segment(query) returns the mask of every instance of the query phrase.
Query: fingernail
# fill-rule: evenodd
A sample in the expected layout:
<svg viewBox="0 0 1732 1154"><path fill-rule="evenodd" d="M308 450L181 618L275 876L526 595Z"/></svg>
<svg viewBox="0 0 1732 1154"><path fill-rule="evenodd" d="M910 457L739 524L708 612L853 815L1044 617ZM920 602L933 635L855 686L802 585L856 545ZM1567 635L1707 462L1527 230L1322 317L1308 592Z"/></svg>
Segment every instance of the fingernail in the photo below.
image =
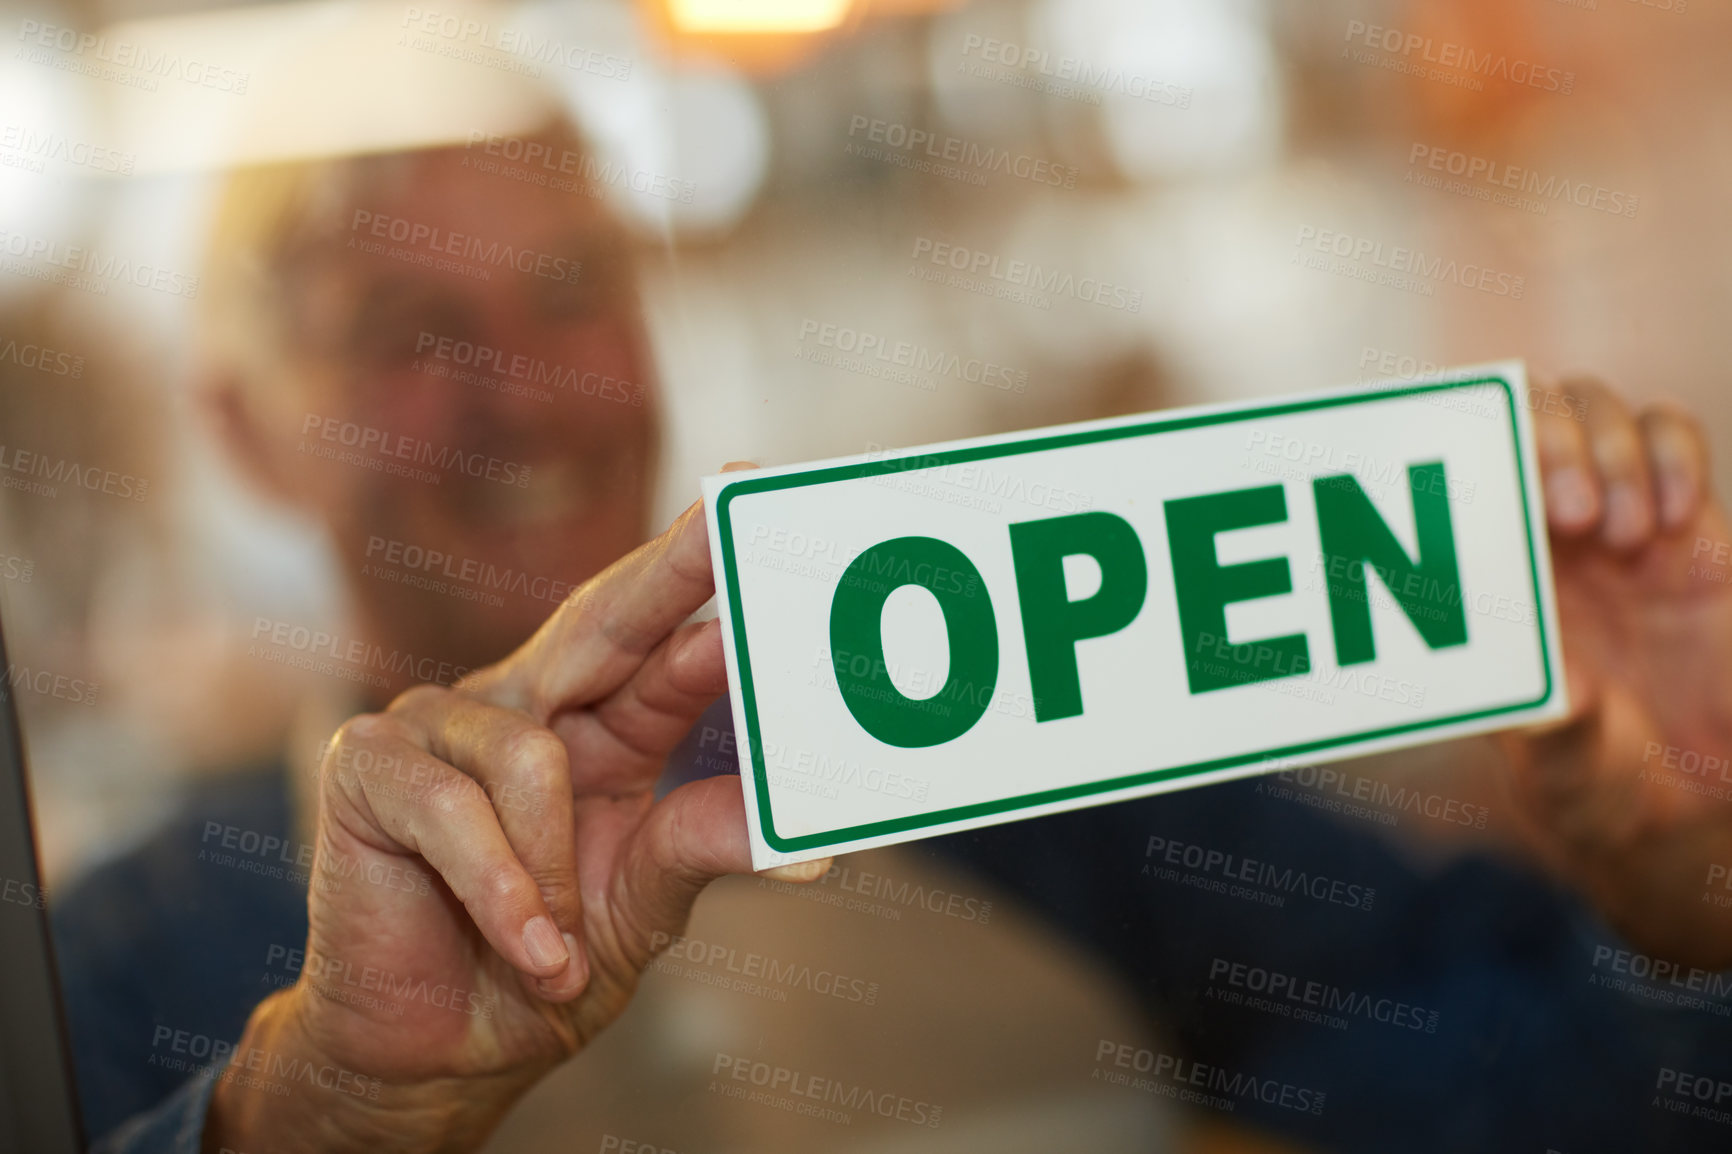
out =
<svg viewBox="0 0 1732 1154"><path fill-rule="evenodd" d="M533 964L540 969L565 964L570 956L559 932L550 918L544 915L539 915L525 924L523 932L524 946Z"/></svg>
<svg viewBox="0 0 1732 1154"><path fill-rule="evenodd" d="M569 958L565 969L555 977L537 979L536 989L543 996L551 1000L565 1001L576 995L587 983L589 972L588 962L574 935L567 933L562 936Z"/></svg>
<svg viewBox="0 0 1732 1154"><path fill-rule="evenodd" d="M1568 466L1551 473L1546 482L1546 497L1554 518L1568 524L1580 524L1592 516L1594 499L1592 488L1584 471L1578 467Z"/></svg>
<svg viewBox="0 0 1732 1154"><path fill-rule="evenodd" d="M1674 473L1662 472L1659 485L1661 514L1664 524L1669 528L1678 528L1686 522L1690 514L1694 496L1694 489L1690 482Z"/></svg>
<svg viewBox="0 0 1732 1154"><path fill-rule="evenodd" d="M1634 544L1644 536L1648 528L1647 517L1640 498L1632 486L1625 484L1618 484L1613 486L1608 494L1605 527L1606 540L1614 544Z"/></svg>
<svg viewBox="0 0 1732 1154"><path fill-rule="evenodd" d="M758 876L772 880L791 882L811 882L829 871L833 862L831 857L816 860L773 867L759 872Z"/></svg>

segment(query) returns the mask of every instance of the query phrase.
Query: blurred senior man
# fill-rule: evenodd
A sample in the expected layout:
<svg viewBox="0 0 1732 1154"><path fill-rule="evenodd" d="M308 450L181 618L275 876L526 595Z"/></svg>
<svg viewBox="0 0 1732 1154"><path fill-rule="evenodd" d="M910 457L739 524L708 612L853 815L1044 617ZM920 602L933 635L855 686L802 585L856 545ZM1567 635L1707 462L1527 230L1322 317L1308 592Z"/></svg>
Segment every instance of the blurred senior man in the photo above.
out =
<svg viewBox="0 0 1732 1154"><path fill-rule="evenodd" d="M553 106L513 93L511 142L575 174L556 187L499 172L497 134L476 133L458 144L246 165L229 175L213 217L205 282L204 393L220 436L255 487L322 525L345 575L357 641L394 659L367 663L355 696L323 694L324 711L374 709L340 725L316 778L275 766L217 785L187 808L197 816L91 878L58 912L60 945L87 1119L101 1133L186 1081L187 1098L133 1119L112 1140L121 1149L209 1147L247 1150L469 1148L540 1073L574 1052L622 1011L652 950L682 928L695 895L711 877L751 869L737 780L694 781L657 802L653 790L666 756L725 685L717 623L681 624L712 595L702 514L693 509L647 546L659 411L627 233L583 175L587 149ZM240 979L274 943L305 940L305 973L327 959L471 994L492 1013L465 1017L413 1001L406 1016L309 995L303 983L263 1000ZM306 894L196 867L188 843L217 851L232 834L316 847ZM454 599L431 587L361 575L402 564L408 548L526 575L501 598ZM258 1066L336 1072L343 1094L278 1096L254 1090ZM440 99L424 80L418 89L467 127L486 115ZM185 1079L189 1069L227 1055L220 1077ZM784 881L817 878L825 862L775 872Z"/></svg>

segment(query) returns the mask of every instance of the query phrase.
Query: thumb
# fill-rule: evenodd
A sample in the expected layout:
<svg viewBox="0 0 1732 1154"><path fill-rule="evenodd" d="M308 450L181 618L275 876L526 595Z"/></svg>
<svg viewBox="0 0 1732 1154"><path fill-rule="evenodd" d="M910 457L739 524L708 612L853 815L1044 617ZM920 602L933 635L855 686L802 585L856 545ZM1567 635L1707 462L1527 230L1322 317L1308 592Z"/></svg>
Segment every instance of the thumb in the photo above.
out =
<svg viewBox="0 0 1732 1154"><path fill-rule="evenodd" d="M733 775L719 775L683 785L655 804L634 834L626 850L618 898L624 915L623 924L642 937L622 943L631 956L644 965L671 937L683 931L698 893L719 876L753 872L741 781ZM763 876L794 882L813 881L827 873L831 863L829 858L763 870Z"/></svg>

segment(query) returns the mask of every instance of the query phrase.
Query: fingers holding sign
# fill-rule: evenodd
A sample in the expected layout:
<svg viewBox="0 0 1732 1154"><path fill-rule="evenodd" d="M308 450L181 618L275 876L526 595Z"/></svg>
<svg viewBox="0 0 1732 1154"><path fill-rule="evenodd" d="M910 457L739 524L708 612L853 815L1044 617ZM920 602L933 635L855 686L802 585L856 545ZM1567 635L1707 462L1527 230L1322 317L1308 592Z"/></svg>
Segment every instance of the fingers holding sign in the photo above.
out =
<svg viewBox="0 0 1732 1154"><path fill-rule="evenodd" d="M563 710L594 704L623 686L668 639L677 627L711 598L714 590L705 517L701 503L696 503L683 512L668 529L577 588L526 644L504 662L469 679L461 687L499 704L519 708L544 723Z"/></svg>
<svg viewBox="0 0 1732 1154"><path fill-rule="evenodd" d="M555 731L566 743L576 793L650 788L666 757L705 709L728 685L718 622L685 622L715 594L707 525L702 501L686 509L667 530L580 587L523 647L504 663L471 679L464 688L498 704L519 708ZM755 467L747 462L731 462L723 472Z"/></svg>
<svg viewBox="0 0 1732 1154"><path fill-rule="evenodd" d="M1612 389L1593 379L1571 378L1558 385L1559 404L1538 406L1535 429L1544 480L1548 520L1552 530L1568 543L1593 541L1614 552L1628 555L1660 536L1675 533L1693 525L1710 501L1708 454L1699 422L1675 405L1660 403L1635 411Z"/></svg>
<svg viewBox="0 0 1732 1154"><path fill-rule="evenodd" d="M1713 493L1706 442L1696 419L1669 403L1634 407L1598 381L1571 379L1547 399L1536 419L1571 712L1560 724L1506 736L1515 795L1543 854L1582 887L1625 932L1676 957L1732 958L1732 935L1701 920L1699 905L1677 899L1677 881L1724 852L1732 837L1722 803L1698 791L1688 776L1655 757L1655 751L1720 749L1732 738L1732 709L1724 700L1719 664L1732 645L1732 589L1706 559L1722 549L1728 532Z"/></svg>

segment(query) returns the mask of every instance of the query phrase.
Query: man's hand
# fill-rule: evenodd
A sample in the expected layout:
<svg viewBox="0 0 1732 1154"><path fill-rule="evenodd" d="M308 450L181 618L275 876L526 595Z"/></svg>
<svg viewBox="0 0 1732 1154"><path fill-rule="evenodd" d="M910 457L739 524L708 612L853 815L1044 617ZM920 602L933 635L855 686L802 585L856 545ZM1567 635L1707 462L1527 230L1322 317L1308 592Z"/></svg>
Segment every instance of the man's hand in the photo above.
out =
<svg viewBox="0 0 1732 1154"><path fill-rule="evenodd" d="M701 888L720 875L752 869L739 781L728 776L686 784L657 802L652 792L666 756L726 684L719 621L682 624L714 591L702 505L693 505L669 530L582 586L517 653L449 690L427 685L403 694L384 713L353 718L339 730L323 758L316 852L309 894L310 929L300 981L258 1007L214 1097L206 1129L207 1151L473 1150L533 1081L581 1048L625 1008L661 934L679 933ZM776 871L787 880L816 879L829 863L813 862Z"/></svg>
<svg viewBox="0 0 1732 1154"><path fill-rule="evenodd" d="M1592 381L1570 381L1561 388L1568 402L1536 417L1571 710L1565 723L1506 739L1515 761L1515 790L1541 853L1637 945L1672 960L1716 968L1732 965L1732 910L1715 906L1707 889L1711 868L1732 863L1732 735L1732 594L1727 565L1712 566L1712 552L1729 540L1726 519L1714 498L1704 439L1694 420L1670 406L1632 412L1612 391Z"/></svg>

